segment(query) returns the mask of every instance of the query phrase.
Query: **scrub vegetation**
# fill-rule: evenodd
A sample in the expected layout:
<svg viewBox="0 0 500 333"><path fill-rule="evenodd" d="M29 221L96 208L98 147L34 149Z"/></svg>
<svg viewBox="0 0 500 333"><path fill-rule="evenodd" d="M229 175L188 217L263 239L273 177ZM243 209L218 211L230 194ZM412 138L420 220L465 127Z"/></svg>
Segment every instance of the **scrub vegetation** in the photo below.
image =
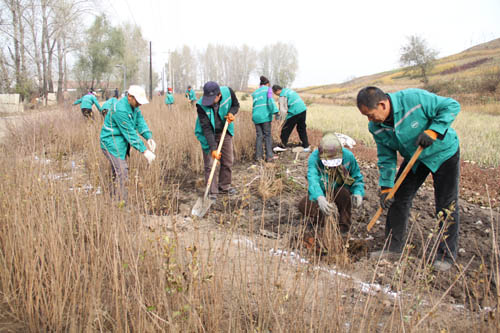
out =
<svg viewBox="0 0 500 333"><path fill-rule="evenodd" d="M303 174L307 163L304 157L283 154L276 166L252 165L255 135L250 112L240 112L236 119L237 134L235 138L236 168L240 192L235 200L219 200L205 220L192 220L189 209L203 189L201 151L194 135L195 112L179 95L175 109L170 113L159 99L141 109L157 143L157 159L149 166L141 155L132 150L129 165L129 205L121 208L106 195L111 176L108 163L99 147L100 116L93 122L85 122L78 108L34 114L12 125L0 148L0 212L0 330L14 332L37 331L114 331L118 332L201 331L301 332L306 331L479 331L494 332L500 329L499 286L498 218L494 211L481 222L490 232L480 243L479 256L466 257L449 273L437 274L430 267L437 232L414 227L410 235L428 256L415 255L411 243L397 263L359 261L351 256L353 243L327 245L328 255L321 255L322 248L303 249L300 239L305 224L293 211L293 201L305 193L305 180L294 173L296 169ZM336 121L332 128L369 145L365 123L354 109L312 105L308 118L312 127L330 126L322 112ZM376 171L371 161L361 162L364 175L373 182L373 197L366 199L374 204ZM358 237L372 212L367 210L356 216L359 229L351 234ZM319 135L313 131L310 139L317 144ZM479 123L483 119L491 124L492 118L477 117ZM327 234L326 243L337 239Z"/></svg>

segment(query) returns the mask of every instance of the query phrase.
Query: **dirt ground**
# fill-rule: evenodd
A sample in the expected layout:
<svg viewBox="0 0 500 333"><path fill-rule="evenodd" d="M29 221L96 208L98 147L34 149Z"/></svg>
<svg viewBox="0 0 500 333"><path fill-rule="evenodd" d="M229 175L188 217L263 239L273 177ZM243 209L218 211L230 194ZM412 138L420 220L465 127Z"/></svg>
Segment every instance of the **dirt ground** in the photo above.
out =
<svg viewBox="0 0 500 333"><path fill-rule="evenodd" d="M240 232L280 240L280 250L297 250L298 239L302 239L304 233L313 230L304 221L296 206L297 202L307 193L307 163L308 153L294 153L290 151L279 154L279 158L274 164L237 163L233 170L233 184L239 194L233 197L220 196L204 218L220 226L237 226ZM429 274L430 278L429 288L437 294L445 292L452 284L465 266L464 277L455 283L445 298L451 304L466 304L473 310L495 306L485 295L495 291L496 285L491 271L496 264L492 252L492 235L498 236L498 208L489 209L486 183L493 207L497 206L499 191L499 169L482 169L470 163L462 163L462 174L460 200L460 224L459 255L455 266L449 272ZM413 282L394 280L394 272L402 268L394 261L369 259L369 252L384 247L384 234L385 214L383 214L371 232L367 232L366 226L378 208L378 173L375 149L362 146L352 148L364 177L366 194L361 209L353 209L353 224L347 238L351 239L350 264L341 268L346 272L361 279L396 289L409 287L404 284ZM409 225L411 250L404 267L409 271L422 269L421 258L429 255L429 238L437 224L435 214L432 180L430 176L414 198ZM179 201L179 213L188 217L196 198L203 193L203 180L200 176L197 180L185 181L180 185ZM302 248L301 255L311 258L317 253ZM311 132L313 146L319 141L318 133ZM486 292L484 285L491 280L490 288Z"/></svg>

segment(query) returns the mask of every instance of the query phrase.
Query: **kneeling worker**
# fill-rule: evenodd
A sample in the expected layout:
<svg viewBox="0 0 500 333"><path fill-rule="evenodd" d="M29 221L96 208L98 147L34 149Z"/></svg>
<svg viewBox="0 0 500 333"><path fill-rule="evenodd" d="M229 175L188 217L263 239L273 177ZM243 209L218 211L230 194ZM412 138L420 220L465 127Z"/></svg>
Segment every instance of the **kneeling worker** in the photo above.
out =
<svg viewBox="0 0 500 333"><path fill-rule="evenodd" d="M363 177L361 173L357 162L353 154L350 150L343 148L337 136L333 133L327 133L323 137L318 148L311 155L308 160L308 171L307 175L308 183L308 191L309 195L303 198L299 204L299 210L306 216L318 222L320 226L324 225L325 217L333 214L333 207L330 201L334 201L339 211L339 230L344 233L350 230L351 222L351 205L353 204L357 209L361 206L364 194L364 186Z"/></svg>

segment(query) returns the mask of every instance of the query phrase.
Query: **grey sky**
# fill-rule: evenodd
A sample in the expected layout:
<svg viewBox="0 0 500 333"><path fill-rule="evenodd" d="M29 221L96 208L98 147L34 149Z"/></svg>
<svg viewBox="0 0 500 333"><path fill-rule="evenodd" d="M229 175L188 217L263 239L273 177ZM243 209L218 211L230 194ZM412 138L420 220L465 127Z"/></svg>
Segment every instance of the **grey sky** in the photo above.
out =
<svg viewBox="0 0 500 333"><path fill-rule="evenodd" d="M186 45L199 49L205 48L208 43L231 45L247 44L259 50L265 45L279 41L290 42L297 47L299 55L299 72L293 86L297 87L342 82L349 78L371 74L398 67L399 51L409 35L417 34L425 38L431 47L439 50L439 57L459 52L474 45L500 37L500 0L416 0L343 1L295 0L281 1L259 0L249 1L227 0L211 1L203 0L109 0L107 7L114 23L126 21L136 22L142 29L145 38L153 42L154 68L160 71L163 62L167 60L167 51Z"/></svg>

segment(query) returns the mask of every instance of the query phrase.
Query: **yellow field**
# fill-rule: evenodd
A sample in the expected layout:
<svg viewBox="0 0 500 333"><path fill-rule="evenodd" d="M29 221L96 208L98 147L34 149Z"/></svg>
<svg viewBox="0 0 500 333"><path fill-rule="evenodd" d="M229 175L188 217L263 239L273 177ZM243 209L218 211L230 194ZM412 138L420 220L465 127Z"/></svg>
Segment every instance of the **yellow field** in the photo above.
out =
<svg viewBox="0 0 500 333"><path fill-rule="evenodd" d="M463 159L474 161L482 166L495 167L499 165L500 161L500 157L498 153L500 150L500 116L494 114L500 114L500 104L492 104L486 105L467 106L462 109L452 127L456 130L459 136L461 149L461 155ZM307 120L308 127L325 131L333 131L343 133L369 146L374 146L374 142L368 130L368 120L360 114L356 107L333 106L327 105L311 104L308 109Z"/></svg>

